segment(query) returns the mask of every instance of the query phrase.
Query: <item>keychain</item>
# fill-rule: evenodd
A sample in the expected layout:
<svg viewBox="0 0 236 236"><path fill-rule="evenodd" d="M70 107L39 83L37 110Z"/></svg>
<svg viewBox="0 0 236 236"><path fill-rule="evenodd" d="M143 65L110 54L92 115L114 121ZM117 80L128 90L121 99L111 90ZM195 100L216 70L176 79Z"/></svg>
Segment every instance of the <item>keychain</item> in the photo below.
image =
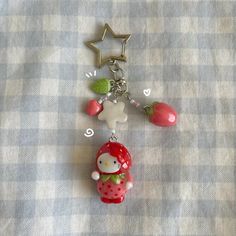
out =
<svg viewBox="0 0 236 236"><path fill-rule="evenodd" d="M96 53L97 65L100 68L106 64L114 77L110 78L100 78L93 83L90 88L94 93L102 95L99 99L93 99L87 102L86 113L91 116L97 116L100 121L105 121L108 127L111 131L111 137L98 151L96 157L96 170L92 172L91 176L97 183L97 189L101 197L101 201L105 203L120 203L124 200L126 192L133 187L133 179L129 172L132 162L130 153L125 146L117 141L118 139L116 135L116 126L118 122L126 122L128 118L126 113L124 111L125 103L121 101L121 98L125 98L129 103L146 115L151 123L157 126L168 127L176 124L177 113L172 107L165 103L159 102L153 102L152 104L143 106L131 96L131 94L128 90L127 82L124 72L117 61L127 62L127 58L125 54L125 46L131 35L129 34L115 34L109 25L105 24L101 38L86 42L86 45ZM122 40L122 48L121 55L117 56L111 56L103 58L100 49L96 47L96 43L102 42L109 31L113 38L117 38Z"/></svg>

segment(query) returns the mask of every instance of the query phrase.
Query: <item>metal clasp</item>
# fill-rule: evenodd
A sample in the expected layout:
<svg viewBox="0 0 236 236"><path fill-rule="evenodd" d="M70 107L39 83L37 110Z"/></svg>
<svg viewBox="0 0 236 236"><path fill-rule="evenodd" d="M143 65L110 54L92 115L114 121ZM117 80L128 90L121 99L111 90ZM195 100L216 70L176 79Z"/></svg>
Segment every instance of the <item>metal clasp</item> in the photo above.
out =
<svg viewBox="0 0 236 236"><path fill-rule="evenodd" d="M86 45L95 52L96 55L97 65L100 68L111 60L127 61L127 58L125 54L125 47L128 40L130 39L131 35L132 34L118 34L114 33L110 26L106 23L103 29L102 35L97 39L86 42ZM122 40L121 47L122 45L121 54L117 56L115 55L111 55L108 57L103 57L101 50L96 46L97 43L102 42L105 38L108 32L109 33L113 36L111 37Z"/></svg>

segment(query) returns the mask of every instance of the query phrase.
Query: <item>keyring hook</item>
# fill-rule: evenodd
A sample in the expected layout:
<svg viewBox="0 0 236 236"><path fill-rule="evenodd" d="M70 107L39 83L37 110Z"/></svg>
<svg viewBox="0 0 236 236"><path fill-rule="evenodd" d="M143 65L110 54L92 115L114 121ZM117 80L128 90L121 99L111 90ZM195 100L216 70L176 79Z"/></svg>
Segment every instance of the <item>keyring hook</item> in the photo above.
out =
<svg viewBox="0 0 236 236"><path fill-rule="evenodd" d="M115 34L109 25L106 23L103 29L103 32L100 38L95 40L93 40L86 42L86 45L96 53L97 66L99 67L99 68L108 63L112 60L113 61L117 60L122 61L127 61L127 58L125 54L125 47L128 40L130 39L131 35L132 34ZM101 50L95 45L98 43L104 41L105 37L108 32L112 35L113 38L121 39L122 41L121 45L122 47L121 54L117 56L112 55L108 57L103 58Z"/></svg>

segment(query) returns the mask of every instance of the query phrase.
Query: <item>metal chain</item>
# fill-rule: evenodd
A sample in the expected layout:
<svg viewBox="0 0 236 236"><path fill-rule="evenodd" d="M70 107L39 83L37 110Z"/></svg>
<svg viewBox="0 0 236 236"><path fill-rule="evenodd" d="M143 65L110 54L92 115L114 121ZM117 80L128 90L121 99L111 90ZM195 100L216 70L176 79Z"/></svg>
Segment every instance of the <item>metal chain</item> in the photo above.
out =
<svg viewBox="0 0 236 236"><path fill-rule="evenodd" d="M115 134L115 132L112 132L112 134L110 138L109 139L110 142L117 142L118 138Z"/></svg>
<svg viewBox="0 0 236 236"><path fill-rule="evenodd" d="M138 109L142 112L144 112L145 111L143 107L139 105L141 104L133 98L131 96L130 92L128 92L128 87L127 82L124 75L125 74L123 70L120 66L118 62L115 60L110 60L108 63L109 70L113 73L114 77L114 80L111 81L111 91L115 99L115 100L119 97L125 97L130 103L132 105Z"/></svg>
<svg viewBox="0 0 236 236"><path fill-rule="evenodd" d="M144 109L138 101L131 97L131 94L128 92L127 91L124 95L124 96L130 103L132 105L136 108L142 112L146 112L145 111Z"/></svg>
<svg viewBox="0 0 236 236"><path fill-rule="evenodd" d="M115 80L118 78L124 78L125 76L124 70L121 68L116 60L110 60L108 63L109 70L113 73Z"/></svg>
<svg viewBox="0 0 236 236"><path fill-rule="evenodd" d="M125 74L123 70L115 59L114 61L110 60L108 64L109 69L113 74L114 78L111 82L111 91L113 94L115 98L121 97L124 94L128 91L128 88L127 83L125 79Z"/></svg>

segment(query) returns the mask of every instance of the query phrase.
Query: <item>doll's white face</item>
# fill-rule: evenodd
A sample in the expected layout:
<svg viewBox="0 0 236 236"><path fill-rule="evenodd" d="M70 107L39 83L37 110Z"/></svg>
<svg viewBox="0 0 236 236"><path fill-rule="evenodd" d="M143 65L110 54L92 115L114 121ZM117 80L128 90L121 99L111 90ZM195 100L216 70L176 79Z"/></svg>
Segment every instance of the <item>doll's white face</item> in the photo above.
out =
<svg viewBox="0 0 236 236"><path fill-rule="evenodd" d="M121 165L117 160L116 158L107 153L103 153L105 154L100 155L98 159L97 160L97 165L100 171L104 172L105 173L114 173L118 171L120 169Z"/></svg>

